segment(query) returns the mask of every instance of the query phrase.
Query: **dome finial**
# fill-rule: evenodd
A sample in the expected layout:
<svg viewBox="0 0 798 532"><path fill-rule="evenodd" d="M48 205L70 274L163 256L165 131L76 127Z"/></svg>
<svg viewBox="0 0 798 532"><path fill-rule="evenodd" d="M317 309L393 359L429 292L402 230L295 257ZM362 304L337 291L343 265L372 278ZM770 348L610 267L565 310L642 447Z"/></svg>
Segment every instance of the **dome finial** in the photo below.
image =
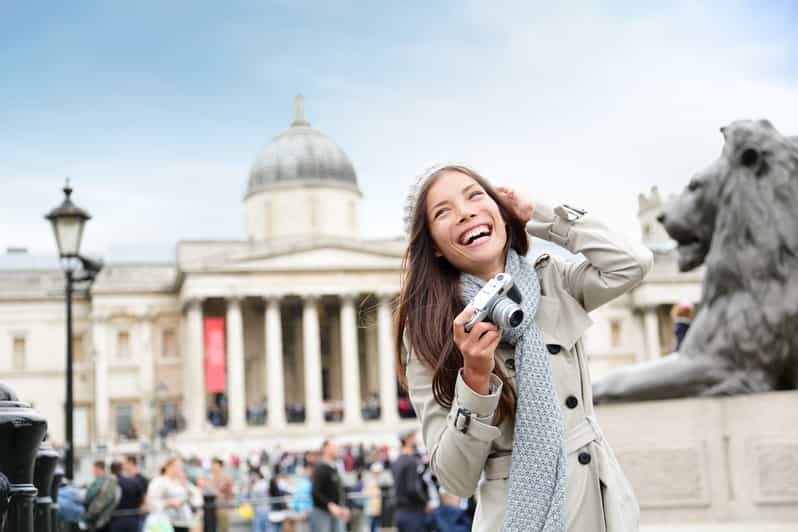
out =
<svg viewBox="0 0 798 532"><path fill-rule="evenodd" d="M296 95L295 102L295 106L296 110L295 119L291 126L305 126L309 125L304 116L304 98L301 93Z"/></svg>

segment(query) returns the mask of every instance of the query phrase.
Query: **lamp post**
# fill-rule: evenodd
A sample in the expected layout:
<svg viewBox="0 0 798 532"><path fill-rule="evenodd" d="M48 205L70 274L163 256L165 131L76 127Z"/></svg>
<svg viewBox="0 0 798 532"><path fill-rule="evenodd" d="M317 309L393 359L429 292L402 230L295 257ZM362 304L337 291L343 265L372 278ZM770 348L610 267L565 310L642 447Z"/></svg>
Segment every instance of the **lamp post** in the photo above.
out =
<svg viewBox="0 0 798 532"><path fill-rule="evenodd" d="M76 206L71 200L72 189L67 178L63 191L65 196L61 204L49 212L45 217L52 225L66 279L66 397L65 408L66 436L65 477L72 481L74 477L73 395L73 356L72 301L74 284L87 281L91 283L102 268L102 263L88 259L79 255L84 225L91 217L86 211ZM81 271L76 271L78 261L81 265Z"/></svg>

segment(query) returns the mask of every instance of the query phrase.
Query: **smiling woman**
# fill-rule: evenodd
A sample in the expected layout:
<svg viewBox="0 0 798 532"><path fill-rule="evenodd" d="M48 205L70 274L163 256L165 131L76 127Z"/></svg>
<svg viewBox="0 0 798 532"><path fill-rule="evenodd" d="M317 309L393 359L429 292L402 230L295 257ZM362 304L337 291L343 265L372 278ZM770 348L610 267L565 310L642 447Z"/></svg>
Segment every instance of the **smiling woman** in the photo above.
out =
<svg viewBox="0 0 798 532"><path fill-rule="evenodd" d="M448 492L465 498L477 493L478 502L473 531L569 530L583 532L623 532L637 530L639 513L637 501L593 415L589 373L580 338L591 321L586 313L626 292L640 282L653 263L649 250L629 243L580 210L562 205L553 209L542 203L532 204L508 188L494 188L486 179L465 166L446 166L424 175L408 199L406 226L409 234L396 328L397 370L420 418L433 472ZM503 331L492 323L480 322L467 331L464 325L474 311L463 304L499 272L509 272L522 294L523 322L517 327ZM588 260L572 264L544 255L533 265L526 260L530 235L549 240Z"/></svg>
<svg viewBox="0 0 798 532"><path fill-rule="evenodd" d="M461 270L473 273L485 279L504 269L504 255L511 244L519 254L526 255L529 245L523 222L504 202L488 181L465 166L447 166L431 174L423 182L416 196L409 227L411 234L403 266L406 274L403 284L401 303L413 299L415 312L402 315L405 305L400 306L398 346L402 346L405 323L416 339L419 355L434 354L426 360L431 366L445 369L437 374L434 385L444 404L451 405L456 374L462 363L462 357L453 342L451 331L452 320L463 309L457 283ZM515 395L514 387L508 385L502 395L498 411L499 420L514 415ZM480 226L489 226L488 234L478 248L460 241ZM507 378L497 369L497 374L504 382ZM474 382L477 388L486 388L484 381L481 386Z"/></svg>

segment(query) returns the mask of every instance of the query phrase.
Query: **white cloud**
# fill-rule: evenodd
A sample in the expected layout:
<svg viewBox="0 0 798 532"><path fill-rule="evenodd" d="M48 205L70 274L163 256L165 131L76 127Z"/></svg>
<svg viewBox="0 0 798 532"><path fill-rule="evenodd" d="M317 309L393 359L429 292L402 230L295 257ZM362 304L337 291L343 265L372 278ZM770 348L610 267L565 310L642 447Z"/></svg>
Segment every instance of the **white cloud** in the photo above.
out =
<svg viewBox="0 0 798 532"><path fill-rule="evenodd" d="M360 225L366 236L391 236L401 233L402 202L410 182L421 171L439 160L467 161L497 183L513 186L542 201L571 203L589 209L629 235L637 235L636 195L656 184L666 193L680 190L693 172L714 160L722 147L718 127L735 119L767 117L784 133L798 133L795 74L781 70L796 50L787 36L768 32L742 3L723 2L723 7L684 3L647 11L633 4L625 11L606 12L595 6L520 3L516 5L470 2L433 24L435 31L421 32L397 27L390 35L366 36L359 47L356 36L344 48L332 46L315 57L285 57L275 78L315 81L305 92L308 119L334 138L354 160L364 194ZM114 161L113 157L74 163L63 171L77 177L75 198L95 215L87 232L87 246L97 250L125 244L174 242L180 238L243 237L243 194L249 168L256 155L221 148L197 154L196 161ZM15 228L0 236L0 244L52 250L52 237L40 211L61 201L55 192L64 178L28 176L14 168L5 174L0 229ZM278 134L284 125L277 124L263 138ZM290 108L291 102L268 102Z"/></svg>
<svg viewBox="0 0 798 532"><path fill-rule="evenodd" d="M493 49L479 50L457 44L429 53L423 42L413 45L413 60L425 67L425 55L452 57L450 68L442 68L439 77L419 86L416 79L401 87L376 87L372 80L363 80L362 98L369 98L373 106L359 112L371 116L371 126L382 123L384 133L366 143L371 153L363 154L358 144L352 144L361 175L382 177L379 187L369 180L365 217L377 221L369 226L373 234L399 231L397 221L377 213L400 213L394 201L416 173L438 159L467 160L497 182L504 182L526 191L532 197L551 202L565 201L581 204L629 234L637 236L636 195L657 184L666 192L679 191L694 171L713 161L722 146L718 128L734 119L768 117L785 133L798 131L798 117L793 113L796 85L788 85L783 78L769 79L764 74L780 64L785 52L778 41L768 46L741 31L748 18L742 13L720 13L688 6L665 13L634 17L608 16L592 10L545 11L525 7L501 11L482 3L472 3L468 12L486 34L498 36ZM348 90L356 90L359 80L349 80Z"/></svg>

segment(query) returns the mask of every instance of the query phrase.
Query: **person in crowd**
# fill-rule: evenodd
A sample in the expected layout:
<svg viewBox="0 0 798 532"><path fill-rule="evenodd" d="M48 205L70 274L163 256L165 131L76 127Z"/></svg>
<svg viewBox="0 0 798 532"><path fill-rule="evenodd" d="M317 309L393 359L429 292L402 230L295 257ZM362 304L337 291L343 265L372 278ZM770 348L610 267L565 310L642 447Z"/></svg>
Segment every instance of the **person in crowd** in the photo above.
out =
<svg viewBox="0 0 798 532"><path fill-rule="evenodd" d="M314 467L310 459L305 458L303 468L303 473L300 479L298 480L294 489L293 505L293 509L298 515L297 532L308 530L307 522L308 523L313 506L313 500L312 493L313 491L312 478Z"/></svg>
<svg viewBox="0 0 798 532"><path fill-rule="evenodd" d="M217 404L212 404L208 409L208 420L212 425L217 427L226 425L226 420L223 409Z"/></svg>
<svg viewBox="0 0 798 532"><path fill-rule="evenodd" d="M268 492L268 497L272 500L269 515L269 521L271 526L271 530L275 532L282 532L283 524L287 516L288 505L286 499L291 494L288 490L284 471L281 466L277 466L274 471L269 483Z"/></svg>
<svg viewBox="0 0 798 532"><path fill-rule="evenodd" d="M82 521L85 509L83 505L83 497L79 489L69 484L63 484L58 491L58 514L61 520L67 523L77 524Z"/></svg>
<svg viewBox="0 0 798 532"><path fill-rule="evenodd" d="M683 302L673 306L671 312L671 316L674 322L674 334L676 342L675 351L679 351L682 343L688 332L694 316L694 305L688 302Z"/></svg>
<svg viewBox="0 0 798 532"><path fill-rule="evenodd" d="M198 520L194 509L202 507L203 499L201 491L195 486L190 483L186 477L181 459L175 456L168 459L161 469L161 474L149 483L147 494L147 505L150 513L164 515L169 521L176 532L189 532Z"/></svg>
<svg viewBox="0 0 798 532"><path fill-rule="evenodd" d="M362 472L366 467L366 461L367 455L365 447L363 443L359 443L355 457L355 465L354 463L355 470Z"/></svg>
<svg viewBox="0 0 798 532"><path fill-rule="evenodd" d="M230 532L230 527L231 505L234 500L234 487L232 477L224 470L224 463L222 459L216 457L212 459L211 468L211 475L209 479L209 485L216 492L217 516L217 532Z"/></svg>
<svg viewBox="0 0 798 532"><path fill-rule="evenodd" d="M430 463L430 456L424 452L420 457L421 468L419 469L421 477L425 484L429 498L428 511L433 511L440 505L439 490L439 485L436 478L434 477Z"/></svg>
<svg viewBox="0 0 798 532"><path fill-rule="evenodd" d="M379 532L382 521L382 497L381 482L384 469L381 462L375 461L371 466L370 471L371 473L368 478L364 488L364 493L367 497L366 510L370 532Z"/></svg>
<svg viewBox="0 0 798 532"><path fill-rule="evenodd" d="M124 457L123 466L125 476L134 479L140 486L142 494L141 508L143 512L146 511L146 495L149 483L149 479L140 473L138 465L138 460L136 456L131 454L129 454Z"/></svg>
<svg viewBox="0 0 798 532"><path fill-rule="evenodd" d="M120 491L120 497L110 521L110 532L138 532L141 526L142 520L142 511L141 509L145 494L143 486L135 477L123 475L123 466L121 462L113 461L110 467L110 472L116 478Z"/></svg>
<svg viewBox="0 0 798 532"><path fill-rule="evenodd" d="M362 472L355 470L355 478L353 483L344 486L345 496L345 503L351 514L351 518L347 525L347 530L360 530L364 528L365 516L365 508L366 502L363 493L364 485Z"/></svg>
<svg viewBox="0 0 798 532"><path fill-rule="evenodd" d="M321 459L314 469L312 477L312 488L313 508L310 516L311 532L342 532L345 523L351 519L351 513L344 503L344 494L343 485L338 471L337 462L340 454L339 447L333 439L328 439L323 442L321 450Z"/></svg>
<svg viewBox="0 0 798 532"><path fill-rule="evenodd" d="M93 463L94 480L87 489L84 500L85 511L83 515L83 522L90 531L103 532L110 532L109 521L119 499L119 494L117 493L118 483L116 477L106 473L105 461L99 460Z"/></svg>
<svg viewBox="0 0 798 532"><path fill-rule="evenodd" d="M470 532L472 527L472 519L465 509L460 506L460 500L457 496L447 493L444 489L439 490L440 502L440 506L432 512L435 528L438 532Z"/></svg>
<svg viewBox="0 0 798 532"><path fill-rule="evenodd" d="M400 455L392 465L396 506L394 517L398 532L417 532L425 530L428 526L427 507L430 501L427 485L419 474L423 468L419 462L417 455L416 431L411 429L400 433L400 442L401 446Z"/></svg>
<svg viewBox="0 0 798 532"><path fill-rule="evenodd" d="M269 497L269 483L264 477L263 473L259 470L255 472L258 479L252 487L250 494L253 504L254 509L253 526L253 532L269 532L269 518L270 506L267 501Z"/></svg>
<svg viewBox="0 0 798 532"><path fill-rule="evenodd" d="M394 337L397 372L420 418L426 448L430 451L432 471L446 490L462 498L480 492L473 530L480 532L505 530L636 531L639 527L639 504L606 439L602 437L593 409L588 361L581 339L590 322L589 313L639 285L654 263L651 251L620 236L585 211L563 204L554 207L527 200L510 188L494 187L474 170L461 165L445 165L425 173L411 189L405 209L408 241ZM498 324L488 320L471 321L486 300L478 294L501 273L509 274L520 309ZM527 259L531 236L547 240L584 259L570 262L545 253L532 262ZM593 436L576 449L564 444L583 434L587 425Z"/></svg>
<svg viewBox="0 0 798 532"><path fill-rule="evenodd" d="M259 471L261 463L261 456L259 452L253 450L248 454L246 461L248 471L252 473Z"/></svg>
<svg viewBox="0 0 798 532"><path fill-rule="evenodd" d="M351 446L346 446L344 454L344 459L343 457L345 471L348 473L353 471L354 467L354 458Z"/></svg>

